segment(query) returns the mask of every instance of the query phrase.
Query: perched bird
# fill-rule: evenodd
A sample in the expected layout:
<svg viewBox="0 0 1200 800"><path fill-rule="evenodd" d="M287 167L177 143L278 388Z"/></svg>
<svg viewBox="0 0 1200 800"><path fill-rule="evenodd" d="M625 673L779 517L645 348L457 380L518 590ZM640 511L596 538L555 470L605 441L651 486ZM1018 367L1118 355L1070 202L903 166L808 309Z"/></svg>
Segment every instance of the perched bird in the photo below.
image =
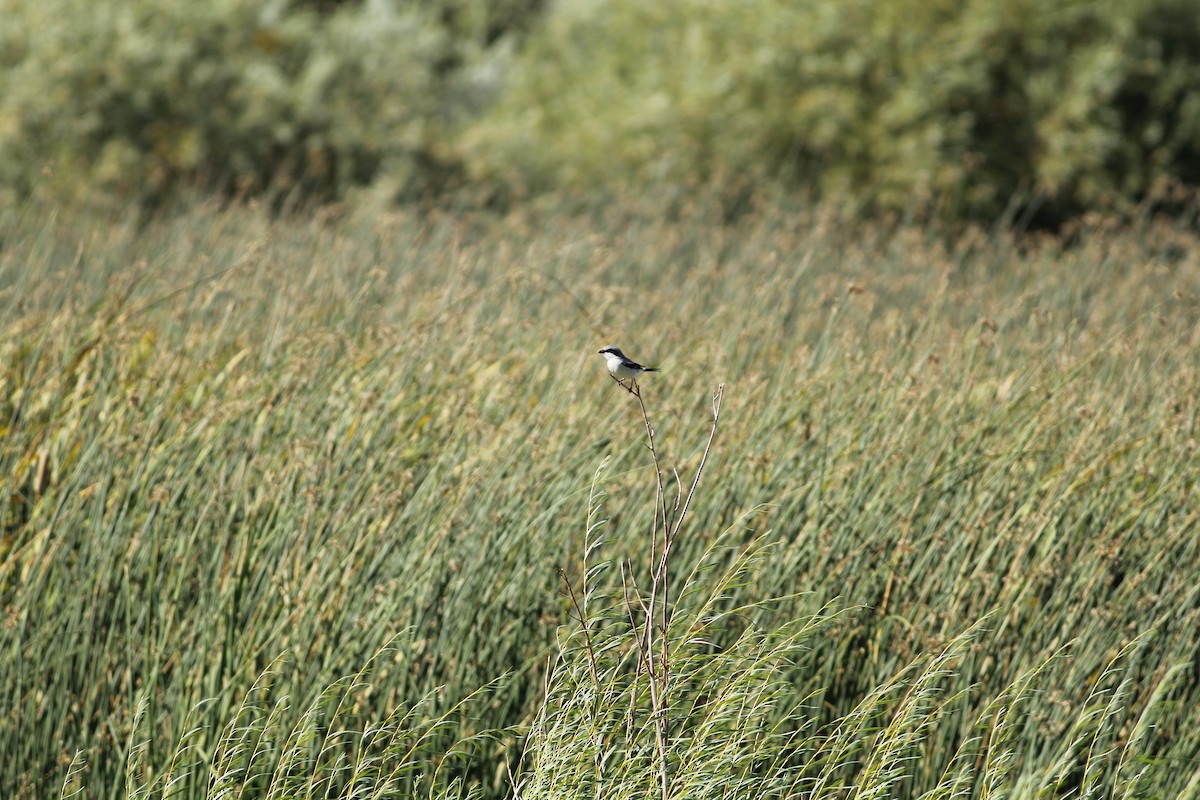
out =
<svg viewBox="0 0 1200 800"><path fill-rule="evenodd" d="M628 380L635 385L637 380L643 373L661 371L657 368L646 367L629 359L617 346L608 346L598 352L605 357L608 371L621 385L625 386L624 380ZM631 391L631 387L625 387Z"/></svg>

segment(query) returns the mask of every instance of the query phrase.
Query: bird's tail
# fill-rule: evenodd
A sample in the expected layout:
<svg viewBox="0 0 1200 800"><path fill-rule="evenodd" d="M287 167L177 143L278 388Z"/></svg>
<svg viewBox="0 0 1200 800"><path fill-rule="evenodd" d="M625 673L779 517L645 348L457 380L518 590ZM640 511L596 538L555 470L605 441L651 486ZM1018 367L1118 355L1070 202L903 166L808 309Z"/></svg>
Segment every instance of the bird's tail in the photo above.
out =
<svg viewBox="0 0 1200 800"><path fill-rule="evenodd" d="M648 372L657 372L662 370L659 368L654 368L648 367L643 371Z"/></svg>

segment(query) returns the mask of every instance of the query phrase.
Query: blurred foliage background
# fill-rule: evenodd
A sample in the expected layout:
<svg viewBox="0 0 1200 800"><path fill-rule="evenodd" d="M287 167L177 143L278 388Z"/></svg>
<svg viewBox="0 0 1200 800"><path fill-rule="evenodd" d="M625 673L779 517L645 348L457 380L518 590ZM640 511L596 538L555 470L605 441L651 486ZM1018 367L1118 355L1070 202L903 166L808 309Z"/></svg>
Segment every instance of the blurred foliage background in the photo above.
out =
<svg viewBox="0 0 1200 800"><path fill-rule="evenodd" d="M2 0L0 34L0 184L11 197L38 191L159 202L185 184L296 201L332 201L368 185L399 199L427 198L466 187L488 201L556 190L716 190L735 201L753 187L848 204L857 212L1055 224L1090 210L1127 213L1147 204L1179 208L1200 180L1200 16L1187 0L1071 0L1045 5L1026 0L848 0L834 3L597 0L554 4L539 0L424 0L417 2L302 0L186 2L182 0Z"/></svg>

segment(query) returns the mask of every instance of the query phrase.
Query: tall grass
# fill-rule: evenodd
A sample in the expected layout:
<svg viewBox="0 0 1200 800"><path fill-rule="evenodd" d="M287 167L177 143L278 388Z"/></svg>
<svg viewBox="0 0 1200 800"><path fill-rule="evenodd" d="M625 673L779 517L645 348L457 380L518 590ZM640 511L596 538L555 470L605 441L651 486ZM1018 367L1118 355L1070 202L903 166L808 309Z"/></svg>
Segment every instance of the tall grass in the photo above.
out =
<svg viewBox="0 0 1200 800"><path fill-rule="evenodd" d="M1118 231L1095 222L1072 242L1014 242L981 230L947 243L918 228L841 227L817 213L765 208L731 223L699 204L664 218L629 204L578 216L530 206L504 217L333 210L302 220L275 220L258 209L196 205L155 223L33 205L0 213L0 675L0 795L121 797L622 796L670 796L1186 796L1200 788L1200 582L1197 429L1200 248L1185 227L1153 222ZM659 502L640 409L605 376L597 348L612 341L665 369L642 383L666 484L695 473L705 449L712 386L727 383L719 433L672 556L668 590L672 686L662 746L622 587L620 564L646 565Z"/></svg>

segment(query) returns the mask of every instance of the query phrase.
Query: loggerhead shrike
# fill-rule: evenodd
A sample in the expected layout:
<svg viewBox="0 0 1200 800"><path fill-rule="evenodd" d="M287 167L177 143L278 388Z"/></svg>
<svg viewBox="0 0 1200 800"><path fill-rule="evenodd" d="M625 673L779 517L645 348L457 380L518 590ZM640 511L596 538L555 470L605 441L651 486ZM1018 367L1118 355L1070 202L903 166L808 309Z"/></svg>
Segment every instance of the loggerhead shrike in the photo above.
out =
<svg viewBox="0 0 1200 800"><path fill-rule="evenodd" d="M631 360L616 346L608 346L598 352L605 357L609 373L624 387L624 380L628 380L634 384L641 375L647 372L661 371L657 368L646 367Z"/></svg>

